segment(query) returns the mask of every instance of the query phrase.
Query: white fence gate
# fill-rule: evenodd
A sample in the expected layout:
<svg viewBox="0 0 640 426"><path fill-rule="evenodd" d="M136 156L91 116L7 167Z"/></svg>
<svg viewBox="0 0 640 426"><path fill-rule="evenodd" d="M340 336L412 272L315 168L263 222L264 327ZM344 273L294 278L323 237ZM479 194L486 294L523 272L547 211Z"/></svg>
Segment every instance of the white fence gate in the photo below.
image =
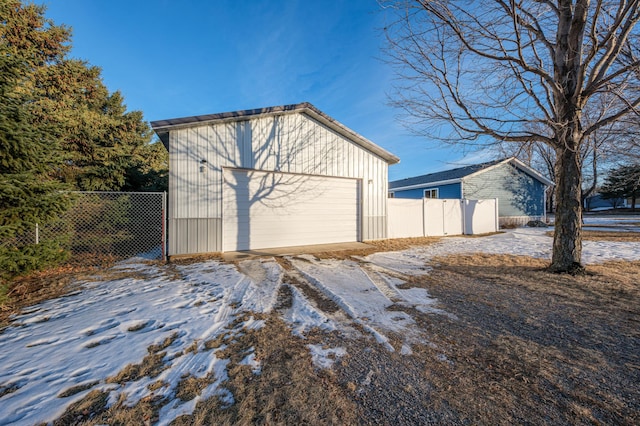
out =
<svg viewBox="0 0 640 426"><path fill-rule="evenodd" d="M437 236L490 233L498 231L499 227L498 214L498 199L477 200L455 199L410 199L390 198L387 205L388 229L388 238L399 238L429 236Z"/></svg>

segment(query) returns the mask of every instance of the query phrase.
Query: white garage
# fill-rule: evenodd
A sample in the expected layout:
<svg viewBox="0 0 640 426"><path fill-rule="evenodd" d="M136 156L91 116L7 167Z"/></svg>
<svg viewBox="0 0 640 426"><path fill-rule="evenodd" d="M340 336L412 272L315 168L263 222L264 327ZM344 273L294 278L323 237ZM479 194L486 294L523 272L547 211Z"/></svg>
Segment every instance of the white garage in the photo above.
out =
<svg viewBox="0 0 640 426"><path fill-rule="evenodd" d="M360 181L355 179L231 169L224 169L223 174L223 251L251 250L279 247L359 241L359 225Z"/></svg>
<svg viewBox="0 0 640 426"><path fill-rule="evenodd" d="M168 227L168 252L169 256L180 255L381 239L387 237L387 215L388 165L397 163L400 159L307 103L155 121L151 125L169 152Z"/></svg>

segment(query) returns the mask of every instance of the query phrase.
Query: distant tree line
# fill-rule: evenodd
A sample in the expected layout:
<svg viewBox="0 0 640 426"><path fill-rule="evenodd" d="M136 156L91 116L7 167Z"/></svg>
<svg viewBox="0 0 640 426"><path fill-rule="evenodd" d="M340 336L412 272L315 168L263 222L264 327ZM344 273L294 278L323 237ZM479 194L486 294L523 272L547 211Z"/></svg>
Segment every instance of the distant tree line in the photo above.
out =
<svg viewBox="0 0 640 426"><path fill-rule="evenodd" d="M63 25L57 25L45 16L46 7L17 0L0 0L0 240L13 238L38 224L44 224L58 217L70 206L71 198L66 190L103 190L150 191L167 189L168 154L160 143L152 143L152 132L141 111L127 111L121 92L110 92L103 83L100 68L69 56L71 48L71 29ZM55 242L0 249L0 270L5 260L18 273L60 261L66 254Z"/></svg>

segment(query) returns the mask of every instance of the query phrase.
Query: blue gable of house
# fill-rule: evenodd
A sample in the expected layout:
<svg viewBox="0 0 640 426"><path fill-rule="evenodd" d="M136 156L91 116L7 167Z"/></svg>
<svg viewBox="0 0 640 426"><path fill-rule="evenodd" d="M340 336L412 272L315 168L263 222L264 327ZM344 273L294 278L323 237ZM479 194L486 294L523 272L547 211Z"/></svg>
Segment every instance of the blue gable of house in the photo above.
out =
<svg viewBox="0 0 640 426"><path fill-rule="evenodd" d="M420 199L424 197L424 191L428 189L438 189L438 198L443 199L457 199L461 198L461 187L460 183L452 183L454 184L432 185L427 184L421 187L402 190L396 190L390 189L390 192L393 192L395 198L403 198Z"/></svg>

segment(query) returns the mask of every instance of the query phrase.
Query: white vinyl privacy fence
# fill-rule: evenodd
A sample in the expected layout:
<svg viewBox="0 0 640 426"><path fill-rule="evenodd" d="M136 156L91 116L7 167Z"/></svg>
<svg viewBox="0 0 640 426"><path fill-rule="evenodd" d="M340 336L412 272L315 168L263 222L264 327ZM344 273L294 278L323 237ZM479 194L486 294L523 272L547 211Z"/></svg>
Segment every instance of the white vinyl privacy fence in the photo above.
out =
<svg viewBox="0 0 640 426"><path fill-rule="evenodd" d="M483 234L498 231L499 227L498 212L498 199L477 200L455 199L410 199L390 198L387 205L388 225L388 238L405 238L409 237Z"/></svg>

